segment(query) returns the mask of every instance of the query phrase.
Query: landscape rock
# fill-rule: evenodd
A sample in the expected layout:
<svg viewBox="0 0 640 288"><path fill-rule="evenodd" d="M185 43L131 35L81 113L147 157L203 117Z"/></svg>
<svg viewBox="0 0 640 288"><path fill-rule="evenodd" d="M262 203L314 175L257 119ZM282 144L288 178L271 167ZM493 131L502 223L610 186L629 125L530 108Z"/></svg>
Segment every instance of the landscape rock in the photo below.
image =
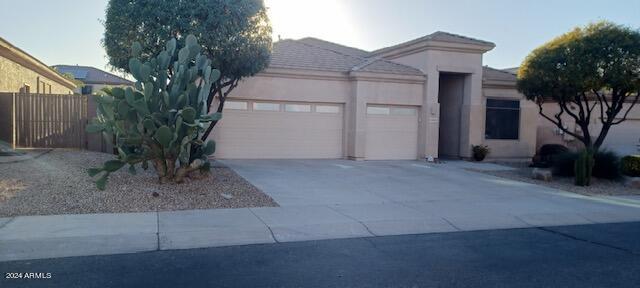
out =
<svg viewBox="0 0 640 288"><path fill-rule="evenodd" d="M532 177L533 179L542 180L548 182L552 181L552 174L551 170L547 169L538 168L534 168L532 171Z"/></svg>
<svg viewBox="0 0 640 288"><path fill-rule="evenodd" d="M636 189L640 189L640 177L625 177L625 186Z"/></svg>

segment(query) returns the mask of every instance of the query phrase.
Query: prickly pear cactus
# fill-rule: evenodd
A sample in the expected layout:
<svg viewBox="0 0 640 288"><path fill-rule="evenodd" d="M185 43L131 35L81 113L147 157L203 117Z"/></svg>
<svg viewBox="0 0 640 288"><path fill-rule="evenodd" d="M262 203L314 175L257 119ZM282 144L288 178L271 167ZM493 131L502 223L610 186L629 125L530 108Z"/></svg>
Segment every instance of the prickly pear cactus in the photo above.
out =
<svg viewBox="0 0 640 288"><path fill-rule="evenodd" d="M591 179L593 167L595 163L593 153L588 149L586 149L580 152L574 164L575 178L575 185L580 186L589 186Z"/></svg>
<svg viewBox="0 0 640 288"><path fill-rule="evenodd" d="M117 158L106 162L102 167L89 169L89 175L96 178L96 184L99 189L104 189L109 175L127 165L130 172L135 174L136 166L147 169L149 164L153 165L161 182L181 182L191 173L197 171L208 171L210 164L207 157L215 152L215 143L211 140L204 142L198 138L210 122L221 119L221 113L206 114L206 102L212 83L218 80L221 72L211 68L211 61L200 53L201 48L192 34L186 37L184 47L176 51L177 41L173 39L168 41L164 50L144 64L138 58L142 50L139 42L132 45L132 57L129 62L129 68L136 81L134 87L105 89L103 94L95 97L98 107L98 115L87 127L88 133L102 133L107 135L106 139L115 139L114 145L118 152Z"/></svg>

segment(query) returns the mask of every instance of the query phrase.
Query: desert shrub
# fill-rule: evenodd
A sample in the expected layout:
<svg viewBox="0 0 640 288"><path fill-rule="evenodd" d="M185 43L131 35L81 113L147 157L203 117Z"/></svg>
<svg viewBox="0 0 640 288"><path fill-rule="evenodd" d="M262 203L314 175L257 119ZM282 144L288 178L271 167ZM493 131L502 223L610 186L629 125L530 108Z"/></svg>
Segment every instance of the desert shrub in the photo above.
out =
<svg viewBox="0 0 640 288"><path fill-rule="evenodd" d="M555 155L552 167L552 171L553 175L557 176L570 177L574 176L574 163L578 156L578 153L572 152L566 152Z"/></svg>
<svg viewBox="0 0 640 288"><path fill-rule="evenodd" d="M599 150L594 156L595 163L592 172L594 177L608 179L615 179L620 177L619 158L614 152L606 150ZM575 176L575 163L579 153L573 152L565 152L555 156L553 161L552 170L553 175L557 176L570 177Z"/></svg>
<svg viewBox="0 0 640 288"><path fill-rule="evenodd" d="M598 178L609 179L616 179L621 176L620 165L620 158L615 152L607 150L600 150L594 155L595 164L593 168L593 176Z"/></svg>
<svg viewBox="0 0 640 288"><path fill-rule="evenodd" d="M629 155L624 157L623 157L620 162L621 162L621 170L622 174L633 177L640 177L640 155Z"/></svg>
<svg viewBox="0 0 640 288"><path fill-rule="evenodd" d="M477 161L481 161L490 153L490 149L488 146L484 145L474 145L472 146L472 150L473 158Z"/></svg>
<svg viewBox="0 0 640 288"><path fill-rule="evenodd" d="M102 133L115 136L114 145L119 153L116 159L105 162L102 167L89 169L89 175L97 178L96 184L99 189L104 189L109 175L128 164L130 173L135 174L136 166L147 169L149 164L153 165L161 182L181 182L193 172L207 173L210 167L208 156L215 152L215 144L212 140L202 141L200 136L209 123L221 119L221 113L206 113L206 98L213 83L219 79L220 71L211 68L211 60L200 53L201 49L194 35L187 35L184 48L177 49L177 39L168 40L165 48L149 61L143 63L139 58L142 49L140 44L135 43L132 48L132 57L129 62L133 77L136 79L135 87L105 89L103 95L94 97L98 104L98 115L86 129L91 133Z"/></svg>
<svg viewBox="0 0 640 288"><path fill-rule="evenodd" d="M559 144L546 144L541 146L538 152L534 157L532 163L532 167L538 167L545 168L553 166L554 158L561 154L570 152L569 148L563 145Z"/></svg>

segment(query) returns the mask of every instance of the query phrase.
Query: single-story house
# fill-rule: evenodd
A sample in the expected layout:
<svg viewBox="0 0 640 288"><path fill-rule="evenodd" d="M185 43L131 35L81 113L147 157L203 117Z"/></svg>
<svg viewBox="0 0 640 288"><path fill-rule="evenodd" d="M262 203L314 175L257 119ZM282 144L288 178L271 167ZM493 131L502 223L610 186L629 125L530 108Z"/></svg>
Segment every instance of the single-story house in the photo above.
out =
<svg viewBox="0 0 640 288"><path fill-rule="evenodd" d="M36 58L0 37L0 92L20 92L44 94L68 94L72 93L76 86L73 82L63 76Z"/></svg>
<svg viewBox="0 0 640 288"><path fill-rule="evenodd" d="M373 51L367 51L313 38L294 40L280 40L274 44L270 65L266 70L241 82L227 99L223 119L214 130L212 137L217 143L217 158L342 158L358 160L391 159L459 158L471 157L471 145L485 144L492 149L491 158L529 158L535 154L536 140L537 106L517 92L515 74L483 66L483 54L495 47L494 43L444 32L436 32L427 36Z"/></svg>
<svg viewBox="0 0 640 288"><path fill-rule="evenodd" d="M119 86L134 86L133 82L124 78L97 68L88 66L70 65L55 65L52 67L61 73L68 73L74 76L76 80L82 81L82 87L77 88L75 92L84 95L95 93L106 87Z"/></svg>

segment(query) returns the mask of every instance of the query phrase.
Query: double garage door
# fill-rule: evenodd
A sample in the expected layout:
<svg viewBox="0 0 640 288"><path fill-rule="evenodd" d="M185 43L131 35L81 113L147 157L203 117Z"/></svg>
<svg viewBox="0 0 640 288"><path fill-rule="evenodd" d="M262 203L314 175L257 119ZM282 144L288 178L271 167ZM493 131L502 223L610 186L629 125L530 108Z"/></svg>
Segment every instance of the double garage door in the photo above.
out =
<svg viewBox="0 0 640 288"><path fill-rule="evenodd" d="M213 132L217 146L216 157L226 159L335 159L344 157L344 108L342 104L277 102L273 101L251 101L227 100L223 118ZM367 106L366 129L365 158L370 160L383 159L417 159L417 109L412 107L378 106Z"/></svg>
<svg viewBox="0 0 640 288"><path fill-rule="evenodd" d="M319 159L334 159L343 157L343 106L339 104L266 102L250 101L234 101L228 100L225 104L223 118L213 132L217 146L216 157L230 159L289 159L296 158Z"/></svg>

